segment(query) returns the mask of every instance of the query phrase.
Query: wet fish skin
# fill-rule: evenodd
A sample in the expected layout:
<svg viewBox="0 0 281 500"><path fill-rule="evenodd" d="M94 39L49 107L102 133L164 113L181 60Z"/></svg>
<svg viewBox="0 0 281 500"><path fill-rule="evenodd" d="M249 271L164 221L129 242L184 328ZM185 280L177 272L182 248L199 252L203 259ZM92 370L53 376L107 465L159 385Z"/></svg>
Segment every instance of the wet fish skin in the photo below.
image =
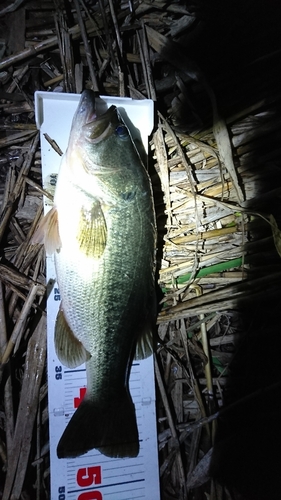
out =
<svg viewBox="0 0 281 500"><path fill-rule="evenodd" d="M85 397L68 424L57 447L58 458L76 457L95 447L109 457L133 457L139 453L138 432L134 406L128 388L129 375L136 344L139 338L145 339L148 332L154 295L155 250L156 242L155 218L150 180L128 132L114 106L100 117L95 117L95 105L94 94L90 91L84 91L73 120L67 151L63 158L58 178L54 202L54 210L57 215L58 233L50 246L57 249L55 256L56 272L62 300L55 328L55 343L58 356L62 363L70 367L76 367L86 360L87 388Z"/></svg>

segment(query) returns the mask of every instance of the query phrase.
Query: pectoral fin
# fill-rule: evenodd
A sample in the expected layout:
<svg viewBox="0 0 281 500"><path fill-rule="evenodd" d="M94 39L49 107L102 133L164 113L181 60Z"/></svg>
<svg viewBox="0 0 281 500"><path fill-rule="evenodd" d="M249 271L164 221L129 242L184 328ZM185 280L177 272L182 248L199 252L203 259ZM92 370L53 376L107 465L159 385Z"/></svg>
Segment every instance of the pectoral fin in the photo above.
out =
<svg viewBox="0 0 281 500"><path fill-rule="evenodd" d="M72 331L67 322L64 314L62 309L60 309L57 316L55 328L55 347L57 355L62 364L70 368L75 368L90 359L91 355L85 348L81 342L77 338Z"/></svg>
<svg viewBox="0 0 281 500"><path fill-rule="evenodd" d="M58 213L55 205L41 220L31 240L31 244L44 244L46 251L46 253L50 255L59 250L61 246L61 240L59 235L58 222Z"/></svg>
<svg viewBox="0 0 281 500"><path fill-rule="evenodd" d="M98 259L102 256L106 246L107 236L107 229L104 214L100 203L97 199L93 204L91 208L82 207L80 214L79 233L77 237L79 242L81 251L88 256Z"/></svg>

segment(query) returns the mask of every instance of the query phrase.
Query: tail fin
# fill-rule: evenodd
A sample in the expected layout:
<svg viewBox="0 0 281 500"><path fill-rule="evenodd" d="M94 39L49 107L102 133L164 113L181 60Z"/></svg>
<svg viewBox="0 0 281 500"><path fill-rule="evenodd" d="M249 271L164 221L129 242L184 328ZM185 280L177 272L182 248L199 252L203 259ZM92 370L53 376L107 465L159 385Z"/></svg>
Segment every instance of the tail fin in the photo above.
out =
<svg viewBox="0 0 281 500"><path fill-rule="evenodd" d="M94 448L98 449L102 453L106 456L115 458L136 457L139 452L138 430L136 421L135 408L130 395L125 388L124 391L115 398L105 404L101 405L86 396L72 417L65 430L58 444L57 451L58 458L73 458L81 455Z"/></svg>

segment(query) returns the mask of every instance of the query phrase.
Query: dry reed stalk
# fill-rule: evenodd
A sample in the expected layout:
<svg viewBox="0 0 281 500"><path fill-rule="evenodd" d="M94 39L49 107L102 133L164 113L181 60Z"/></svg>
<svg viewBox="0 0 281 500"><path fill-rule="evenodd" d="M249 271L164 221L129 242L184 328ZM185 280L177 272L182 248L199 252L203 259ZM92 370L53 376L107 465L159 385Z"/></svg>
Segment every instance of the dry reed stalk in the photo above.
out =
<svg viewBox="0 0 281 500"><path fill-rule="evenodd" d="M24 181L24 176L26 176L31 166L35 152L38 147L39 139L39 135L38 132L33 140L31 147L23 164L20 172L14 189L10 196L6 208L5 206L3 212L5 211L0 222L0 242L4 234L5 228L6 230L6 225L13 211L15 202L21 194L22 185Z"/></svg>
<svg viewBox="0 0 281 500"><path fill-rule="evenodd" d="M164 405L173 441L172 446L172 451L170 452L170 456L166 462L161 469L160 474L165 472L167 467L171 467L171 462L176 458L177 463L180 477L183 484L184 484L184 473L182 461L179 452L179 448L177 444L177 433L175 428L172 414L170 410L165 388L164 386L156 357L155 357L154 361L155 365L155 373L157 382L161 395L162 400Z"/></svg>
<svg viewBox="0 0 281 500"><path fill-rule="evenodd" d="M249 298L249 289L254 296L262 293L272 280L268 278L240 283L245 277L245 273L237 270L243 262L245 250L243 231L243 217L249 217L249 213L241 204L242 197L238 195L237 182L234 190L231 185L232 174L228 175L222 171L219 151L200 140L179 133L180 146L173 133L160 117L159 123L153 138L152 144L163 191L167 218L163 252L163 265L160 271L160 287L171 290L162 301L167 303L158 316L159 327L169 325L178 321L182 322L182 344L185 348L185 362L190 366L190 355L186 338L191 335L203 343L207 359L205 379L201 377L197 392L198 396L203 390L203 400L210 403L208 412L213 413L214 390L217 395L218 386L212 374L214 369L211 359L218 356L209 346L229 345L237 336L230 336L208 339L208 333L220 319L216 315L216 311L227 311L237 306L237 300ZM185 284L177 285L176 278L188 272L192 275L195 264L197 269L202 269L217 262L242 256L232 272L215 274L196 280L201 286L212 285L215 289L196 298L185 297L190 286L190 281ZM202 437L199 431L191 440L188 458L189 466L187 485L188 490L210 480L208 470L212 454L212 447L197 467L198 454ZM202 322L200 327L196 325L192 335L185 327L185 322L198 316ZM210 496L214 499L222 498L222 487L212 480ZM174 412L182 419L180 398L173 398ZM204 315L214 315L215 319L207 330ZM212 438L210 444L215 441L216 423L212 428ZM200 174L208 167L208 179ZM169 372L168 360L162 362ZM169 341L166 335L164 341L168 349ZM231 285L232 277L238 284ZM170 365L172 356L169 347ZM190 252L194 254L192 262ZM200 247L197 241L202 241ZM212 145L216 143L211 139ZM176 484L175 477L172 482ZM221 288L217 289L218 283Z"/></svg>
<svg viewBox="0 0 281 500"><path fill-rule="evenodd" d="M19 342L20 335L23 335L24 331L24 327L31 308L37 294L42 292L42 286L40 285L34 284L31 289L26 299L25 303L23 307L20 315L16 323L5 350L1 359L1 364L5 364L8 360L16 344L20 343Z"/></svg>
<svg viewBox="0 0 281 500"><path fill-rule="evenodd" d="M3 451L1 455L4 470L7 468L7 460L11 455L12 444L14 428L14 419L13 396L11 373L11 368L9 365L7 379L4 385L4 405L5 417L6 435L6 439L5 446L3 446ZM2 359L8 340L6 325L5 304L5 298L3 292L3 288L1 280L0 283L0 321L1 325L0 346L0 354ZM0 364L0 381L2 380L3 368Z"/></svg>
<svg viewBox="0 0 281 500"><path fill-rule="evenodd" d="M27 140L33 137L36 132L32 131L33 132L27 131L23 132L20 132L16 134L11 135L11 137L3 139L0 139L0 148L4 148L8 147L12 145L18 144Z"/></svg>
<svg viewBox="0 0 281 500"><path fill-rule="evenodd" d="M8 500L11 498L19 498L21 493L26 471L30 450L33 431L33 427L37 412L40 387L43 371L45 367L46 347L46 318L43 314L28 344L25 367L21 395L15 428L13 436L12 447L3 495L3 500ZM29 383L32 379L33 383Z"/></svg>
<svg viewBox="0 0 281 500"><path fill-rule="evenodd" d="M58 45L58 40L57 36L53 36L41 42L37 43L33 46L29 47L18 53L8 56L0 61L0 71L21 61L36 55L42 52L55 47ZM81 34L80 28L77 24L69 29L69 34L74 40L80 38ZM86 22L86 26L87 34L90 36L97 32L99 28L92 26L90 22Z"/></svg>
<svg viewBox="0 0 281 500"><path fill-rule="evenodd" d="M74 0L74 4L76 9L76 13L78 18L79 28L80 26L81 35L84 45L85 48L87 61L90 73L90 75L92 83L92 87L95 92L99 91L96 75L91 56L91 53L85 28L78 0ZM64 53L62 50L61 51L62 57Z"/></svg>
<svg viewBox="0 0 281 500"><path fill-rule="evenodd" d="M65 17L59 6L59 2L55 1L56 8L55 19L55 23L59 49L63 71L64 79L65 91L71 93L75 92L75 88L74 67L73 60L72 47L70 41L70 36Z"/></svg>

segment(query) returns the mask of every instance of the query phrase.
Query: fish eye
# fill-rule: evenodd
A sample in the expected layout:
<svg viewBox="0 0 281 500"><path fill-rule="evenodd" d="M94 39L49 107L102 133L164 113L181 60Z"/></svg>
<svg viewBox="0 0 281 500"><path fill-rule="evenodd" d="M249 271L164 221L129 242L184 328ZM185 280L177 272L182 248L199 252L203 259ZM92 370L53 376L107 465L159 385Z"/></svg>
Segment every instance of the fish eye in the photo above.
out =
<svg viewBox="0 0 281 500"><path fill-rule="evenodd" d="M123 124L118 124L115 130L116 135L122 140L126 140L128 138L129 134L127 127Z"/></svg>

